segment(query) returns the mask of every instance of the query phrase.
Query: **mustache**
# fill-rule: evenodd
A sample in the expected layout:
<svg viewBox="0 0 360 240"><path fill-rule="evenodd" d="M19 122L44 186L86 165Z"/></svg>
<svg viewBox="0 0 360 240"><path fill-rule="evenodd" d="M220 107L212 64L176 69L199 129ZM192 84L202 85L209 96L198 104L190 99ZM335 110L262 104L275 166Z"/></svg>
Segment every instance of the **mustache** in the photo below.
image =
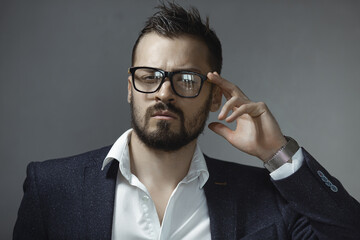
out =
<svg viewBox="0 0 360 240"><path fill-rule="evenodd" d="M160 102L150 107L146 110L146 119L149 119L152 115L154 112L161 111L165 111L165 110L173 113L179 116L182 121L184 118L184 116L183 111L172 104L170 103L166 104L162 102Z"/></svg>

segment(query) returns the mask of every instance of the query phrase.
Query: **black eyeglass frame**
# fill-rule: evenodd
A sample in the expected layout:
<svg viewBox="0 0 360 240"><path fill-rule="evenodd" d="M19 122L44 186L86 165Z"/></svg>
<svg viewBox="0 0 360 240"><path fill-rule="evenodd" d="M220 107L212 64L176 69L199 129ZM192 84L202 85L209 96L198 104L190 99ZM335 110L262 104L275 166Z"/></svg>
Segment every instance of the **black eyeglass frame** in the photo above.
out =
<svg viewBox="0 0 360 240"><path fill-rule="evenodd" d="M201 74L196 72L179 70L181 71L168 72L157 68L148 67L144 67L140 66L141 67L131 67L128 69L128 73L131 74L134 88L139 92L144 93L153 93L159 90L167 77L168 77L170 81L171 87L175 94L181 97L186 98L194 98L198 96L199 95L202 88L203 84L207 79L207 76ZM199 76L201 80L201 84L198 93L194 96L185 96L181 95L176 91L174 86L173 83L173 75L178 73L191 74ZM160 72L163 76L161 81L159 85L155 90L150 92L142 91L136 88L135 79L135 75L134 77L135 71L138 69L147 69L154 70Z"/></svg>

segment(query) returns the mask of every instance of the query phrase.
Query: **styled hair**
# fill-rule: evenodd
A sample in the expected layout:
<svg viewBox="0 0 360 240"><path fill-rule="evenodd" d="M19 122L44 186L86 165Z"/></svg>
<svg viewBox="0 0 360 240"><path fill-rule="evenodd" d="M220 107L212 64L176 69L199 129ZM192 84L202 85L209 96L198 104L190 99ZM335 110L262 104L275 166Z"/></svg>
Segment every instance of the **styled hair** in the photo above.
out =
<svg viewBox="0 0 360 240"><path fill-rule="evenodd" d="M141 31L133 47L132 54L132 66L135 61L135 53L138 45L143 36L153 32L165 37L171 38L178 37L182 35L190 35L195 37L204 42L208 48L209 56L209 64L213 71L221 73L222 63L222 52L221 43L214 31L209 26L209 20L207 16L205 23L202 20L199 12L196 8L192 7L188 10L175 3L167 2L169 3L162 3L156 7L157 11L147 20L144 27Z"/></svg>

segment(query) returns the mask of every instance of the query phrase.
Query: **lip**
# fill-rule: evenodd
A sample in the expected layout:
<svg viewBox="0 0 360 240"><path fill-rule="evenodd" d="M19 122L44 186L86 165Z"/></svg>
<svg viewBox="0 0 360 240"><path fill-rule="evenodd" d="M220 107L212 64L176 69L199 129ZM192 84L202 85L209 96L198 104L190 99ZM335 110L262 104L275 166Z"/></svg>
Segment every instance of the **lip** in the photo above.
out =
<svg viewBox="0 0 360 240"><path fill-rule="evenodd" d="M153 118L167 120L173 119L177 119L177 118L176 114L173 113L169 111L159 111L155 112L152 116Z"/></svg>

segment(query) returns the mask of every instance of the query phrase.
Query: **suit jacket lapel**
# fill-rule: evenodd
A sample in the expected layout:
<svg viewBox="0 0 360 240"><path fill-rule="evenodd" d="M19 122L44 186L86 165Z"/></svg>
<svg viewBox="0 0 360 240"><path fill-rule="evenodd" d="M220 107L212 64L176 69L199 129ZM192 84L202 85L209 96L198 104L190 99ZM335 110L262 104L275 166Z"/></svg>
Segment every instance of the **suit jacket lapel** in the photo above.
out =
<svg viewBox="0 0 360 240"><path fill-rule="evenodd" d="M101 170L101 166L97 164L92 165L85 168L84 187L84 197L83 202L84 210L83 214L85 225L85 233L86 239L111 239L113 216L114 202L116 179L118 168L118 161L113 161L106 166L104 170Z"/></svg>
<svg viewBox="0 0 360 240"><path fill-rule="evenodd" d="M221 240L226 239L236 239L237 213L237 206L235 200L231 196L231 192L234 190L231 186L228 176L219 175L217 170L214 165L213 167L212 160L205 156L209 173L209 178L204 188L208 206L209 211L211 234L213 240L217 239Z"/></svg>

